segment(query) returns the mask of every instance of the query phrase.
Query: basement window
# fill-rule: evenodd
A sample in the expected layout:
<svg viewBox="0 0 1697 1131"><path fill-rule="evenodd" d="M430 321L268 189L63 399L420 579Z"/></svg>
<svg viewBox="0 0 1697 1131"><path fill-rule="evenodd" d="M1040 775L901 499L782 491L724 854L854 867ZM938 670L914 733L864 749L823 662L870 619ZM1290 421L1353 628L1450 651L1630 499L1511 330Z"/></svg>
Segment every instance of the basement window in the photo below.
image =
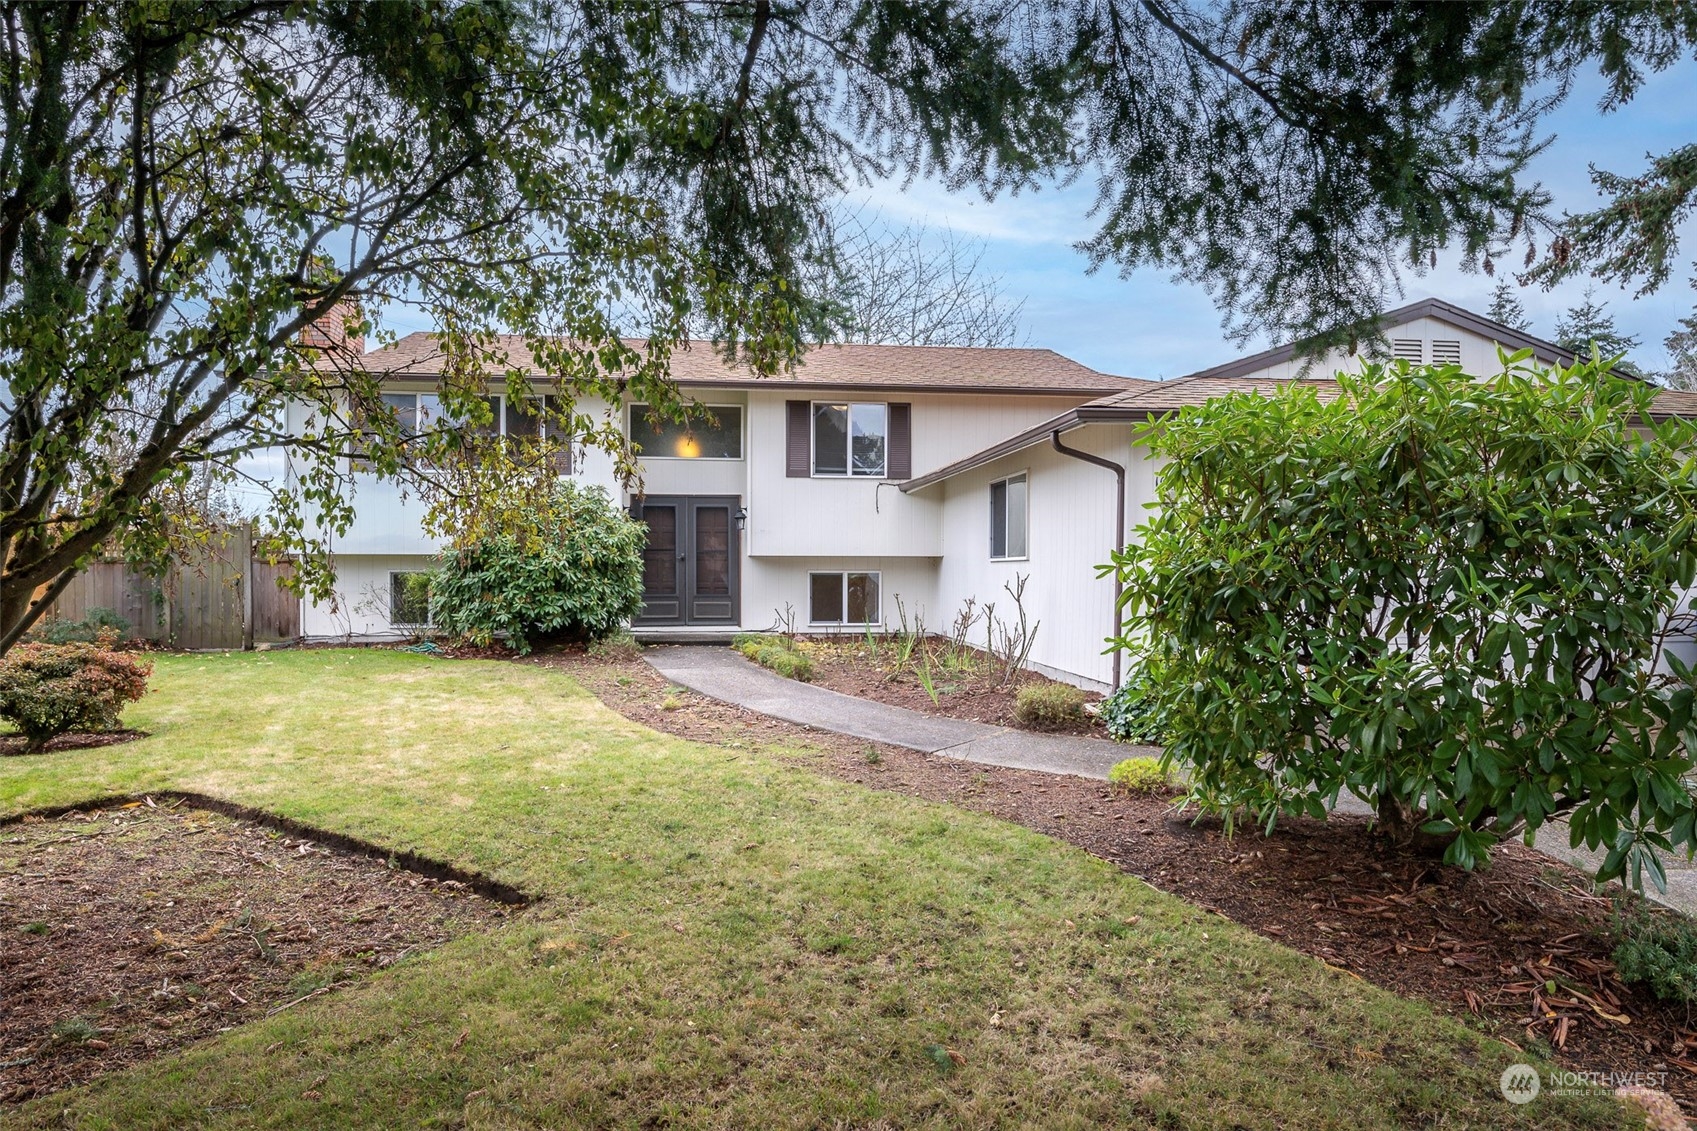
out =
<svg viewBox="0 0 1697 1131"><path fill-rule="evenodd" d="M810 603L808 620L815 625L864 625L881 623L880 572L813 572L809 574Z"/></svg>
<svg viewBox="0 0 1697 1131"><path fill-rule="evenodd" d="M991 483L990 488L990 555L993 560L1022 560L1028 557L1028 491L1026 474L1022 473Z"/></svg>

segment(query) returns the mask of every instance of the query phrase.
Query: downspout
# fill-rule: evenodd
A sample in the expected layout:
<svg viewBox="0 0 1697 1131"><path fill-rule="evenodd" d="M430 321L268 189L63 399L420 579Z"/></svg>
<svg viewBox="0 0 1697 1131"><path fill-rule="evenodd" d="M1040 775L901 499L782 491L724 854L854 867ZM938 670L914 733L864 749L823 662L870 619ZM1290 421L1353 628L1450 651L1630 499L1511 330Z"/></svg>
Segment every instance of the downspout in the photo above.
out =
<svg viewBox="0 0 1697 1131"><path fill-rule="evenodd" d="M1123 549L1125 544L1126 474L1124 466L1108 459L1062 444L1060 428L1051 432L1051 440L1054 450L1061 454L1090 463L1114 472L1116 478L1115 551ZM1121 603L1123 583L1117 569L1114 575L1113 600L1113 630L1111 638L1118 639L1122 632ZM1122 658L1120 649L1116 648L1112 654L1112 682L1114 691L1121 686Z"/></svg>

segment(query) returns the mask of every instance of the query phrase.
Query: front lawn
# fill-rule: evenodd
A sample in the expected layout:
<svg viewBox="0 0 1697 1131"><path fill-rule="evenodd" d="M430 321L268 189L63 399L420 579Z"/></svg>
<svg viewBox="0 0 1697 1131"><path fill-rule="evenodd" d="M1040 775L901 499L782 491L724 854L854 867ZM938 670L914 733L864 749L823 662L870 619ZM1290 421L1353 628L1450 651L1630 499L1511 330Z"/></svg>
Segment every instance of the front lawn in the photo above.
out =
<svg viewBox="0 0 1697 1131"><path fill-rule="evenodd" d="M715 748L661 735L612 713L557 671L529 665L439 660L391 652L307 651L160 658L154 692L125 718L153 735L140 743L0 761L0 814L149 789L196 790L485 873L542 897L540 904L491 932L469 935L315 1000L152 1063L4 1113L5 1126L149 1127L984 1126L1339 1127L1624 1127L1612 1101L1545 1096L1520 1109L1499 1098L1498 1076L1517 1056L1458 1025L1161 894L1079 849L981 815L873 791L798 768L793 750Z"/></svg>

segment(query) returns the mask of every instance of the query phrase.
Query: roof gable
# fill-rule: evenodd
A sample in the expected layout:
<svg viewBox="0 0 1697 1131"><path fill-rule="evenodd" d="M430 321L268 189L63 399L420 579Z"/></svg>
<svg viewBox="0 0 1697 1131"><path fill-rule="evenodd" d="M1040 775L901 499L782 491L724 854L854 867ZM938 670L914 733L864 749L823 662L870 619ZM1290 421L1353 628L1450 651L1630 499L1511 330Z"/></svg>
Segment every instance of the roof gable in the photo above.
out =
<svg viewBox="0 0 1697 1131"><path fill-rule="evenodd" d="M1575 359L1571 352L1551 342L1515 329L1440 299L1427 298L1387 312L1380 319L1379 327L1389 339L1395 329L1426 319L1438 321L1477 338L1496 343L1512 352L1530 348L1538 361L1547 365L1571 366ZM1176 380L1244 377L1289 364L1296 364L1300 343L1287 343L1276 347L1191 374ZM1325 368L1332 355L1313 362L1310 368ZM1344 363L1348 355L1338 354L1333 366Z"/></svg>

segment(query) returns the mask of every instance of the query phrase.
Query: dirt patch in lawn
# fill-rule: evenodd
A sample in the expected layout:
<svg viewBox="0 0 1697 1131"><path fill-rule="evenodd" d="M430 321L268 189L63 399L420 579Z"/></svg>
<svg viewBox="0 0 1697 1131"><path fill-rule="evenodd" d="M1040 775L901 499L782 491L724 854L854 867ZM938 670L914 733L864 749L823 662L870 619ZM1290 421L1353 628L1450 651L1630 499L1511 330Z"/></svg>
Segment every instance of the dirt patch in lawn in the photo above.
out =
<svg viewBox="0 0 1697 1131"><path fill-rule="evenodd" d="M576 654L543 654L525 661L565 669L616 711L656 729L693 740L743 747L807 744L819 752L804 764L870 787L977 810L1077 845L1159 888L1393 992L1422 1001L1516 1047L1533 1049L1574 1072L1664 1073L1661 1087L1697 1113L1697 1025L1685 1011L1618 982L1611 959L1615 887L1599 894L1582 874L1521 845L1503 845L1488 872L1466 873L1427 861L1388 857L1360 818L1281 821L1272 837L1242 831L1227 839L1217 823L1173 814L1169 799L1131 797L1101 781L979 765L803 728L671 686L647 664L597 662Z"/></svg>
<svg viewBox="0 0 1697 1131"><path fill-rule="evenodd" d="M46 754L96 748L126 743L147 737L148 732L134 729L120 729L107 731L87 732L75 732L59 735L47 741L35 754ZM21 756L27 753L27 739L22 735L10 733L0 734L0 757Z"/></svg>
<svg viewBox="0 0 1697 1131"><path fill-rule="evenodd" d="M933 666L930 673L935 702L912 665L898 663L894 644L886 638L871 645L861 638L802 638L797 644L814 664L813 683L836 691L929 714L1027 730L1014 716L1015 704L1020 688L1056 683L1036 672L1022 671L1004 685L996 659L980 649L960 649L955 664ZM1105 736L1102 725L1089 713L1075 725L1056 728L1050 732ZM1100 702L1100 694L1085 693L1086 703Z"/></svg>
<svg viewBox="0 0 1697 1131"><path fill-rule="evenodd" d="M191 798L158 796L138 801L109 801L67 812L29 815L0 824L0 1102L19 1102L149 1058L331 991L335 986L501 920L513 909L477 891L515 899L517 894L438 865L424 875L342 837L309 835L290 822L252 820L213 810Z"/></svg>

